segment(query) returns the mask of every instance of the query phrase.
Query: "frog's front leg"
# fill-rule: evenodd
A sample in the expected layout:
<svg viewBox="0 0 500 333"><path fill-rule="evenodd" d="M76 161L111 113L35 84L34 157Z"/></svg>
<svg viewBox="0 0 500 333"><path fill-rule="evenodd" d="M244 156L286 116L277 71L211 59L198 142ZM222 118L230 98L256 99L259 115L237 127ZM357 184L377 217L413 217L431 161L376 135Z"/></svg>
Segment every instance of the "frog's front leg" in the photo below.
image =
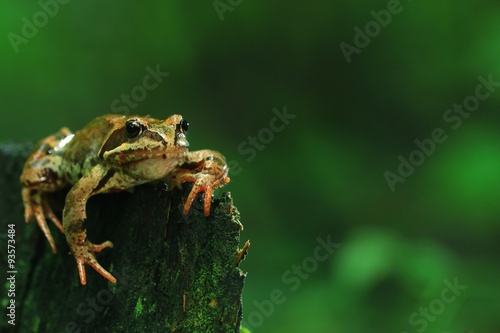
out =
<svg viewBox="0 0 500 333"><path fill-rule="evenodd" d="M187 215L197 194L201 192L205 192L204 205L204 216L210 215L210 207L213 190L218 188L229 182L228 169L224 156L217 151L207 150L199 150L201 151L189 152L184 163L175 174L178 186L184 182L193 182L194 184L184 204L184 214Z"/></svg>
<svg viewBox="0 0 500 333"><path fill-rule="evenodd" d="M100 244L93 244L87 238L86 230L83 225L86 215L86 204L88 199L93 195L105 190L106 186L106 181L112 176L112 172L103 168L100 164L92 169L90 173L78 181L71 189L67 195L63 215L63 225L66 238L77 264L81 284L86 285L86 280L85 263L94 268L97 272L110 281L116 283L116 278L107 271L100 265L95 257L94 252L98 252L108 247L112 248L113 244L109 241L104 242Z"/></svg>

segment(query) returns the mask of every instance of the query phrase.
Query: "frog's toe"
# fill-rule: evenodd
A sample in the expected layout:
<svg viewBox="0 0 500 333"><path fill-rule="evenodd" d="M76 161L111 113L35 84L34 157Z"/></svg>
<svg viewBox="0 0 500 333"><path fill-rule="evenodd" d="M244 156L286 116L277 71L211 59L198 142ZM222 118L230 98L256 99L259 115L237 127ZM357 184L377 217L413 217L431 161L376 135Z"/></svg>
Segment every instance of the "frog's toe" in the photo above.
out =
<svg viewBox="0 0 500 333"><path fill-rule="evenodd" d="M32 206L26 205L25 208L24 216L26 224L27 223L31 222L30 221L33 217L33 211L31 207Z"/></svg>
<svg viewBox="0 0 500 333"><path fill-rule="evenodd" d="M204 215L209 217L210 213L211 200L213 191L213 187L208 185L204 185L197 182L193 186L184 204L184 209L183 213L186 215L188 214L193 203L198 193L204 193Z"/></svg>
<svg viewBox="0 0 500 333"><path fill-rule="evenodd" d="M91 245L93 252L101 252L103 249L108 248L113 248L114 245L113 244L111 241L106 241L100 244L91 244Z"/></svg>
<svg viewBox="0 0 500 333"><path fill-rule="evenodd" d="M95 258L90 259L92 260L87 261L87 264L91 266L95 270L102 276L112 283L116 283L117 282L116 278L100 265ZM82 281L81 279L81 275L80 278L81 282ZM86 283L81 283L84 284Z"/></svg>
<svg viewBox="0 0 500 333"><path fill-rule="evenodd" d="M186 215L188 214L195 199L198 193L205 191L199 185L195 184L194 184L184 204L184 209L183 213Z"/></svg>
<svg viewBox="0 0 500 333"><path fill-rule="evenodd" d="M61 222L60 221L53 212L51 208L46 199L43 199L42 201L43 205L43 209L46 216L48 216L53 223L54 223L61 233L64 233L64 230Z"/></svg>
<svg viewBox="0 0 500 333"><path fill-rule="evenodd" d="M81 258L76 258L78 272L79 274L80 281L82 285L86 285L86 277L85 264L85 260Z"/></svg>
<svg viewBox="0 0 500 333"><path fill-rule="evenodd" d="M210 214L211 201L213 192L213 188L211 187L207 187L204 192L204 216L209 216Z"/></svg>
<svg viewBox="0 0 500 333"><path fill-rule="evenodd" d="M44 212L41 206L39 205L35 205L32 207L34 215L38 225L44 234L50 245L54 254L55 252L56 254L57 250L55 244L55 242L52 236L49 228L46 221Z"/></svg>
<svg viewBox="0 0 500 333"><path fill-rule="evenodd" d="M87 281L86 278L85 264L87 264L93 268L102 276L111 282L116 284L116 278L100 265L97 260L93 254L89 252L87 255L75 258L77 263L77 266L79 274L80 281L82 285L85 285Z"/></svg>

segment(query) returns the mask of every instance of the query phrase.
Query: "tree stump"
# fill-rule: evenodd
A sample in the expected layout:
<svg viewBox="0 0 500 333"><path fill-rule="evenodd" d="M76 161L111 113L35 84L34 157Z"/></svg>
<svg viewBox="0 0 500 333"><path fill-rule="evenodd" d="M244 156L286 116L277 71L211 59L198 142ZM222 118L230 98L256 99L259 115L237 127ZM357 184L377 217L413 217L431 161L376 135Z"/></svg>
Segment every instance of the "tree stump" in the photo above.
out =
<svg viewBox="0 0 500 333"><path fill-rule="evenodd" d="M109 332L239 332L242 315L242 293L245 275L238 267L247 250L249 242L239 251L241 225L238 212L229 193L224 193L212 202L211 214L208 218L203 215L202 194L199 194L187 216L182 213L182 199L187 197L192 184L185 184L182 190L176 189L169 191L150 185L137 186L133 191L98 195L91 198L87 204L87 216L86 225L89 239L96 244L110 239L115 247L96 254L100 264L118 279L116 285L107 281L87 265L87 286L80 285L75 260L70 254L65 238L49 220L49 225L59 253L53 254L47 241L33 220L28 225L24 221L20 190L19 176L32 144L6 143L0 145L0 162L3 168L0 178L0 198L2 254L0 261L7 287L1 295L3 309L12 314L11 299L15 300L15 325L9 324L12 315L1 322L0 332L39 332L62 333ZM13 269L8 267L7 244L11 238L15 240L15 263ZM65 192L54 196L53 210L62 212ZM9 238L9 224L16 235Z"/></svg>

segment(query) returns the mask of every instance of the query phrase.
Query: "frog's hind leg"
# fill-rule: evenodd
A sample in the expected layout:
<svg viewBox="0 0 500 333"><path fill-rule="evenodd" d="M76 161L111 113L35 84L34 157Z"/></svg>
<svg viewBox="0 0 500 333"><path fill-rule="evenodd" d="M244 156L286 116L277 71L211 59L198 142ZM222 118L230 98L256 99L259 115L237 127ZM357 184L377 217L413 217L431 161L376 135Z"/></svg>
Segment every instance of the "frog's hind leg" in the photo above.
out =
<svg viewBox="0 0 500 333"><path fill-rule="evenodd" d="M51 192L57 191L65 187L65 182L57 173L58 167L62 162L62 157L55 153L56 149L60 142L70 136L71 132L66 128L62 128L59 132L44 139L35 145L32 153L26 162L20 180L23 186L22 193L22 197L25 209L25 219L28 223L33 216L49 242L53 252L55 253L56 249L54 241L46 222L46 216L52 221L61 232L64 232L61 222L53 212L47 201L47 194Z"/></svg>
<svg viewBox="0 0 500 333"><path fill-rule="evenodd" d="M47 239L51 247L53 252L56 253L57 251L54 240L52 236L49 228L47 224L45 216L47 215L63 234L63 228L58 218L57 218L48 204L46 199L40 190L35 189L23 188L22 193L22 197L25 209L25 219L27 224L34 216L37 223Z"/></svg>

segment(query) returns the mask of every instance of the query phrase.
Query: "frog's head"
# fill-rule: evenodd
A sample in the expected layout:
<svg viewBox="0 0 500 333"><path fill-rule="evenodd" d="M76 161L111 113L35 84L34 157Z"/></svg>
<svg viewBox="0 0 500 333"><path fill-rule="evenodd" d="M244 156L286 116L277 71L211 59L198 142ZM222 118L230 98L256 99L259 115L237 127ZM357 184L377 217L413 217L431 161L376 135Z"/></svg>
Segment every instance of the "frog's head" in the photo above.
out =
<svg viewBox="0 0 500 333"><path fill-rule="evenodd" d="M104 160L121 166L131 173L157 180L183 162L189 147L185 134L188 130L189 124L181 115L172 115L164 121L148 117L131 116L127 117L115 117L111 122L113 127L100 150L99 154Z"/></svg>

